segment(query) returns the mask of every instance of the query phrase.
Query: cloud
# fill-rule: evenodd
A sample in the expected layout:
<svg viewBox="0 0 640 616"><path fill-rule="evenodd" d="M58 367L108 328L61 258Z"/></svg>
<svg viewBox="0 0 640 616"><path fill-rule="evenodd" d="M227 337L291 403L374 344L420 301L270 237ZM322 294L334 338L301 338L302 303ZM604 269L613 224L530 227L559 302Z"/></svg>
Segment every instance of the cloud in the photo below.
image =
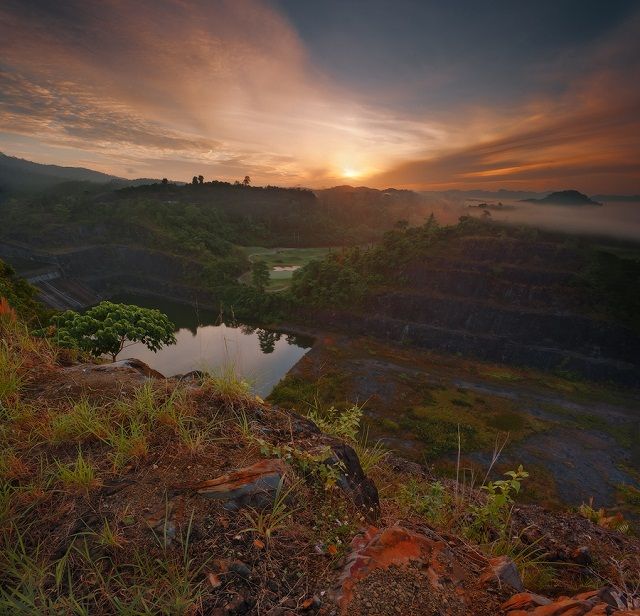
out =
<svg viewBox="0 0 640 616"><path fill-rule="evenodd" d="M470 186L501 187L525 187L551 190L560 187L576 186L588 191L637 192L640 185L640 83L636 77L640 72L640 16L637 15L599 45L573 62L563 63L562 70L549 69L547 79L563 83L562 93L552 96L535 96L523 106L480 117L476 132L467 143L401 163L371 179L377 185L399 184L421 188L445 188Z"/></svg>
<svg viewBox="0 0 640 616"><path fill-rule="evenodd" d="M531 70L532 92L523 97L525 104L506 100L503 105L469 101L428 109L407 109L401 99L416 96L412 86L375 97L367 90L336 82L321 69L290 22L270 3L259 0L72 0L57 4L46 0L5 0L0 5L0 132L31 138L41 146L28 145L34 159L56 163L56 152L65 152L64 160L99 160L103 170L118 174L188 178L196 172L231 180L248 173L259 183L326 185L343 182L346 170L361 182L422 188L461 185L529 185L536 187L575 185L601 191L638 185L638 107L640 87L631 78L638 69L638 16L587 53L578 47L552 65ZM436 98L447 100L446 74L417 76L443 91Z"/></svg>
<svg viewBox="0 0 640 616"><path fill-rule="evenodd" d="M29 0L4 4L0 10L3 69L1 80L0 129L37 136L45 143L87 150L113 150L114 161L123 152L144 162L171 155L177 161L198 162L215 172L217 167L244 168L263 179L276 178L290 182L319 181L339 173L341 165L355 165L367 171L418 149L419 139L430 128L402 121L363 106L355 97L331 84L327 77L316 71L295 31L283 17L265 4L252 0L183 1L167 0L124 3L118 1L49 3ZM324 168L323 178L314 174Z"/></svg>

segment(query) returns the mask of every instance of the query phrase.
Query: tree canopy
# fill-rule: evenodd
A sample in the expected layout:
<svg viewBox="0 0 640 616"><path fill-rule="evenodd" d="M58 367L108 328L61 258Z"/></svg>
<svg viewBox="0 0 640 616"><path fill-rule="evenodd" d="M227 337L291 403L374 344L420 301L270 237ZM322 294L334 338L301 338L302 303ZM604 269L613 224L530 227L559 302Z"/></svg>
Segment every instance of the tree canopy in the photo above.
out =
<svg viewBox="0 0 640 616"><path fill-rule="evenodd" d="M252 281L254 286L258 289L262 291L266 287L269 282L270 278L270 273L268 265L263 260L257 260L252 265Z"/></svg>
<svg viewBox="0 0 640 616"><path fill-rule="evenodd" d="M175 344L176 340L174 335L175 325L159 310L104 301L82 313L69 310L52 318L55 331L54 335L58 343L62 346L84 350L95 356L109 354L114 362L117 356L128 345L139 342L156 352L166 345Z"/></svg>

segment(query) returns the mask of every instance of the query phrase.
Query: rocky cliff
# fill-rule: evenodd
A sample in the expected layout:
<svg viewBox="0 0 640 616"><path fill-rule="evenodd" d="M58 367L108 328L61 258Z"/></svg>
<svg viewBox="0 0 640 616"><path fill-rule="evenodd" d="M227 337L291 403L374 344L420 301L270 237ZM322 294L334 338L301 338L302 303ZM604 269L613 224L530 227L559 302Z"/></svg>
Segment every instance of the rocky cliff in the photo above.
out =
<svg viewBox="0 0 640 616"><path fill-rule="evenodd" d="M563 241L535 240L491 235L486 237L476 235L450 238L422 257L416 258L401 268L394 283L371 291L364 305L354 310L325 310L314 313L313 318L326 326L385 338L397 342L472 356L482 359L578 374L591 378L636 386L640 384L640 335L620 322L602 315L590 302L579 280L588 263L584 251Z"/></svg>

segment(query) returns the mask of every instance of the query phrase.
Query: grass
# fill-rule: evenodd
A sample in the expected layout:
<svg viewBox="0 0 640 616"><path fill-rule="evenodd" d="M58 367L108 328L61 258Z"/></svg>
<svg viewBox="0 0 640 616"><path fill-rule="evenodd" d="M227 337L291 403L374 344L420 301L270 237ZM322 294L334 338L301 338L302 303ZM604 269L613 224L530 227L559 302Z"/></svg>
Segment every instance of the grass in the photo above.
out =
<svg viewBox="0 0 640 616"><path fill-rule="evenodd" d="M65 488L82 492L86 495L93 489L100 484L95 468L83 455L81 450L78 450L78 454L75 462L71 465L64 465L56 460L58 478Z"/></svg>
<svg viewBox="0 0 640 616"><path fill-rule="evenodd" d="M335 248L275 248L253 247L242 247L243 251L252 263L259 260L266 262L270 270L270 280L267 291L281 291L289 288L293 274L295 270L281 271L274 271L274 267L292 267L299 268L314 260L322 259L333 250L340 250ZM251 271L241 276L240 280L246 284L251 284Z"/></svg>
<svg viewBox="0 0 640 616"><path fill-rule="evenodd" d="M54 442L82 442L104 438L108 433L109 429L106 423L103 410L97 405L93 404L85 397L77 402L72 403L70 409L53 417L51 424L51 435Z"/></svg>
<svg viewBox="0 0 640 616"><path fill-rule="evenodd" d="M216 371L208 373L203 382L203 387L207 388L213 391L217 394L229 400L244 400L249 395L251 387L250 383L240 375L233 363L227 363Z"/></svg>
<svg viewBox="0 0 640 616"><path fill-rule="evenodd" d="M22 361L19 355L11 350L6 340L0 340L0 404L8 402L16 397L25 381L21 373Z"/></svg>
<svg viewBox="0 0 640 616"><path fill-rule="evenodd" d="M359 459L361 467L365 474L368 474L381 464L388 456L389 452L384 446L381 441L377 441L372 444L369 441L369 430L366 429L360 439L352 443L352 445Z"/></svg>

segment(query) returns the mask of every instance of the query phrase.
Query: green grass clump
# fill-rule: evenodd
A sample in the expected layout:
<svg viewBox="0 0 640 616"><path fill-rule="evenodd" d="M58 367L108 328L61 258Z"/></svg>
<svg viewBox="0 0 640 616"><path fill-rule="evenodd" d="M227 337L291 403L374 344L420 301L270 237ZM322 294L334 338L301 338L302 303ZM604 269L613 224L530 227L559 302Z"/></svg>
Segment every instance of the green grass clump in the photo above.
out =
<svg viewBox="0 0 640 616"><path fill-rule="evenodd" d="M228 363L213 373L208 373L202 385L209 388L219 395L229 399L244 399L250 394L251 386L249 382L240 375L232 363Z"/></svg>
<svg viewBox="0 0 640 616"><path fill-rule="evenodd" d="M52 438L54 442L64 442L69 441L80 442L104 438L108 433L108 428L103 410L84 398L72 405L70 409L53 417L51 422Z"/></svg>
<svg viewBox="0 0 640 616"><path fill-rule="evenodd" d="M56 461L58 478L65 488L81 491L88 495L90 490L99 485L99 482L96 471L92 464L84 457L80 449L75 462L71 465L64 465Z"/></svg>

